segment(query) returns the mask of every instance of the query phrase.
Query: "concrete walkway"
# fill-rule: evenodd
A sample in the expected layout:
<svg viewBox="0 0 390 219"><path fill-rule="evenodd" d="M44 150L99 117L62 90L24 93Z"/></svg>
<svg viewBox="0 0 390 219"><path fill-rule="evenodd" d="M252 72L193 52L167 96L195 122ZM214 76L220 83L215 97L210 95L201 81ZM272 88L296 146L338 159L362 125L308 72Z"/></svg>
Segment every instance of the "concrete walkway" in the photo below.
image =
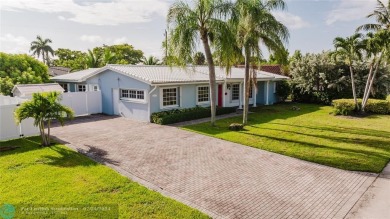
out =
<svg viewBox="0 0 390 219"><path fill-rule="evenodd" d="M117 117L97 116L76 119L64 127L54 127L52 131L53 135L71 147L109 166L132 179L152 189L202 211L215 218L344 218L350 210L375 179L377 175L360 172L351 172L312 163L249 147L186 131L173 127L137 122Z"/></svg>
<svg viewBox="0 0 390 219"><path fill-rule="evenodd" d="M349 219L385 219L390 218L390 162L379 176L368 189L360 199L349 213L346 218Z"/></svg>

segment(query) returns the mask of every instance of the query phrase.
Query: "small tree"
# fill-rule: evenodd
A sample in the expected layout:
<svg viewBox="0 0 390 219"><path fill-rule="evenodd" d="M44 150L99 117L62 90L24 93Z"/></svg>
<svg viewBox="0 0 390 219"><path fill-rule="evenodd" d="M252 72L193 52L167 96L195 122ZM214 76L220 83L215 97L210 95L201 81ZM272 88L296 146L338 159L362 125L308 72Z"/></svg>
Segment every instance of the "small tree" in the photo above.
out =
<svg viewBox="0 0 390 219"><path fill-rule="evenodd" d="M34 93L32 99L21 104L21 106L17 108L14 114L16 121L18 124L23 120L29 118L33 118L35 126L39 127L40 134L42 139L42 145L46 146L50 145L50 128L52 120L57 120L62 125L64 125L65 119L72 119L74 114L72 109L68 107L61 105L59 101L60 99L60 92L48 92L46 93ZM47 125L47 134L44 132Z"/></svg>

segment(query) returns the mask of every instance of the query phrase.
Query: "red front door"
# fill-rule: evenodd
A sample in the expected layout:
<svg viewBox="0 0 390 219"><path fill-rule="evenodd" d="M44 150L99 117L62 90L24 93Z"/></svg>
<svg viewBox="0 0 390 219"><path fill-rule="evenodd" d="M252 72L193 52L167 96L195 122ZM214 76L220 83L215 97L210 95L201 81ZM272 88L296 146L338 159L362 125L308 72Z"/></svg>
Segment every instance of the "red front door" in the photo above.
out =
<svg viewBox="0 0 390 219"><path fill-rule="evenodd" d="M223 88L221 84L219 84L218 87L218 106L221 107L222 107L223 103L222 104L223 98Z"/></svg>

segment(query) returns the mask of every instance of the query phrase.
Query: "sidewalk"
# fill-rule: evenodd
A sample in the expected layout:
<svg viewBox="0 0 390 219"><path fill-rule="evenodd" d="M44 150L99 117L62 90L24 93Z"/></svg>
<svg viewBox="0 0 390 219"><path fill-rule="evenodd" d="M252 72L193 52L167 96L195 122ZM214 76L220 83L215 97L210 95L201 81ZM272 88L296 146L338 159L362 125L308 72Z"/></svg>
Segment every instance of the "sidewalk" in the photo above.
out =
<svg viewBox="0 0 390 219"><path fill-rule="evenodd" d="M390 218L390 162L388 164L377 178L362 196L359 200L354 206L345 218L349 219L385 219Z"/></svg>

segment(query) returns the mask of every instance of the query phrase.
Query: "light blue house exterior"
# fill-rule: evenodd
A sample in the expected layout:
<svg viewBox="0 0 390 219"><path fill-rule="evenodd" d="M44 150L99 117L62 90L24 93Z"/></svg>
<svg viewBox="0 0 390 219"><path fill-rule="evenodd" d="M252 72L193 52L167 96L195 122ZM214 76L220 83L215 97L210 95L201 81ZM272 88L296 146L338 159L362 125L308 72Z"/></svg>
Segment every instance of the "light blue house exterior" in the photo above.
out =
<svg viewBox="0 0 390 219"><path fill-rule="evenodd" d="M150 115L155 112L178 108L189 108L197 106L209 106L210 102L210 95L208 67L192 67L182 68L163 66L116 65L108 65L102 68L89 69L64 75L53 77L52 80L59 83L65 90L65 92L84 92L100 90L102 95L102 113L110 115L119 115L137 120L146 121L150 121ZM224 69L216 68L216 77L217 87L215 87L217 94L217 105L221 107L242 107L244 94L243 89L244 68L233 68L227 77ZM257 86L252 88L251 97L249 103L254 106L259 105L269 105L277 102L276 90L277 82L288 78L283 76L266 72L260 71L257 74Z"/></svg>

